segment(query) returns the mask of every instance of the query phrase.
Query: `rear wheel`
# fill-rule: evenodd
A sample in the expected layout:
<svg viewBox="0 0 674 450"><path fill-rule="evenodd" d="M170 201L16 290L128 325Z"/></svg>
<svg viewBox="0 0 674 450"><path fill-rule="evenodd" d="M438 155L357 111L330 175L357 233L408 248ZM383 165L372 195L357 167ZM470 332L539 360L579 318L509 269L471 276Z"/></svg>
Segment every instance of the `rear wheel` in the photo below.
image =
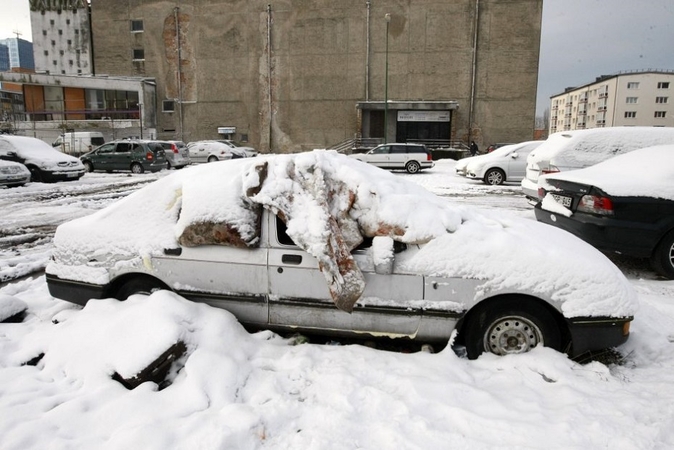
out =
<svg viewBox="0 0 674 450"><path fill-rule="evenodd" d="M139 278L134 278L127 281L123 284L117 290L115 297L119 300L125 300L130 296L136 294L142 294L149 295L157 290L166 289L168 288L159 281L149 277L137 277Z"/></svg>
<svg viewBox="0 0 674 450"><path fill-rule="evenodd" d="M214 162L218 161L218 158L215 156L210 156L208 159L209 164L210 162Z"/></svg>
<svg viewBox="0 0 674 450"><path fill-rule="evenodd" d="M505 180L505 175L503 171L499 169L491 169L484 175L484 180L485 184L494 185L502 185Z"/></svg>
<svg viewBox="0 0 674 450"><path fill-rule="evenodd" d="M144 171L144 169L142 165L138 163L133 163L131 166L131 171L134 173L138 174L142 174Z"/></svg>
<svg viewBox="0 0 674 450"><path fill-rule="evenodd" d="M674 230L672 230L666 234L656 247L651 257L651 265L656 272L669 279L674 279Z"/></svg>
<svg viewBox="0 0 674 450"><path fill-rule="evenodd" d="M558 326L552 314L542 305L535 301L517 297L492 300L482 306L478 306L479 310L472 314L464 326L466 351L469 359L474 359L484 352L488 352L498 355L518 354L528 352L539 344L557 350L561 350L561 334Z"/></svg>
<svg viewBox="0 0 674 450"><path fill-rule="evenodd" d="M413 174L419 172L421 168L419 163L415 161L409 161L406 165L406 170L408 173Z"/></svg>

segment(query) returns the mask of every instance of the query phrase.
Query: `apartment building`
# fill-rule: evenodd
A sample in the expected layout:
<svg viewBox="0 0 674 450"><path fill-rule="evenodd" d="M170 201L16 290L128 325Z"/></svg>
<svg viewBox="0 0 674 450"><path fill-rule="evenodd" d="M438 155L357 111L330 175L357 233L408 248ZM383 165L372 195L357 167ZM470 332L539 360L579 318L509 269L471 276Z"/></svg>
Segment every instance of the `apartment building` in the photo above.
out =
<svg viewBox="0 0 674 450"><path fill-rule="evenodd" d="M562 93L551 97L549 133L555 132L591 128L621 126L645 126L674 127L674 71L659 71L646 70L640 71L625 72L597 77L595 81L580 87L568 88Z"/></svg>

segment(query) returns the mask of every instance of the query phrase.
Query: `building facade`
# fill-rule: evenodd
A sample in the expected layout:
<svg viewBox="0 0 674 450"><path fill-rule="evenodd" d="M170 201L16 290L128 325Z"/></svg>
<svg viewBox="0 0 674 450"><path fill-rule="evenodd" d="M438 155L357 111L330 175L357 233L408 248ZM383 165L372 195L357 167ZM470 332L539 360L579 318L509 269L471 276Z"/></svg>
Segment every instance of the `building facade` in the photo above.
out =
<svg viewBox="0 0 674 450"><path fill-rule="evenodd" d="M10 69L19 68L29 70L34 70L35 66L33 54L33 44L30 42L17 37L18 38L12 38L0 39L0 45L4 45L8 47L9 53Z"/></svg>
<svg viewBox="0 0 674 450"><path fill-rule="evenodd" d="M674 71L652 71L628 72L598 77L595 82L576 88L569 88L563 93L551 97L550 120L549 133L570 130L618 126L674 126Z"/></svg>
<svg viewBox="0 0 674 450"><path fill-rule="evenodd" d="M74 75L87 75L93 73L89 11L89 6L86 0L52 0L48 1L30 1L30 11L35 63L35 68L37 72L49 74Z"/></svg>
<svg viewBox="0 0 674 450"><path fill-rule="evenodd" d="M381 0L302 1L221 0L141 1L92 0L91 19L96 73L156 77L158 101L157 133L160 138L190 141L227 135L245 141L263 151L286 152L328 147L358 136L388 140L474 141L483 144L529 140L533 134L542 6L542 0Z"/></svg>
<svg viewBox="0 0 674 450"><path fill-rule="evenodd" d="M9 53L9 49L6 45L2 44L0 44L0 72L2 72L9 71L11 66L10 65Z"/></svg>

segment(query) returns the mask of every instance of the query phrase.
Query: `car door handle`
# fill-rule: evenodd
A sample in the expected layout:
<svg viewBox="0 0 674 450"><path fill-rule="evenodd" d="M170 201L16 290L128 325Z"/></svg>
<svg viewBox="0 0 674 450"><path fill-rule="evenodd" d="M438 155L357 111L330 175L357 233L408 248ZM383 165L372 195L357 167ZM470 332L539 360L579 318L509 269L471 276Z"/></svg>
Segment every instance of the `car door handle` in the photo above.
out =
<svg viewBox="0 0 674 450"><path fill-rule="evenodd" d="M287 264L292 264L297 265L301 264L302 260L302 255L285 254L283 255L282 256L282 263Z"/></svg>

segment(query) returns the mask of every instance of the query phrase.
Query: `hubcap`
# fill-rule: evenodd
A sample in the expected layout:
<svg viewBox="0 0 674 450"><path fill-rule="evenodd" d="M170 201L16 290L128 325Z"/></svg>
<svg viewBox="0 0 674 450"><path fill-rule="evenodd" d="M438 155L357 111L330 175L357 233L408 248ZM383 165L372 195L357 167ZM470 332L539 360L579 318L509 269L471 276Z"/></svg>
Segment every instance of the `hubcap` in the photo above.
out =
<svg viewBox="0 0 674 450"><path fill-rule="evenodd" d="M502 177L500 172L494 171L489 173L488 178L489 184L495 185L503 183L502 182Z"/></svg>
<svg viewBox="0 0 674 450"><path fill-rule="evenodd" d="M522 317L514 316L509 317L500 318L492 323L488 328L484 338L484 350L499 355L526 353L538 344L544 344L542 334L539 328L531 321Z"/></svg>
<svg viewBox="0 0 674 450"><path fill-rule="evenodd" d="M669 263L673 268L674 266L674 243L673 243L669 250Z"/></svg>

